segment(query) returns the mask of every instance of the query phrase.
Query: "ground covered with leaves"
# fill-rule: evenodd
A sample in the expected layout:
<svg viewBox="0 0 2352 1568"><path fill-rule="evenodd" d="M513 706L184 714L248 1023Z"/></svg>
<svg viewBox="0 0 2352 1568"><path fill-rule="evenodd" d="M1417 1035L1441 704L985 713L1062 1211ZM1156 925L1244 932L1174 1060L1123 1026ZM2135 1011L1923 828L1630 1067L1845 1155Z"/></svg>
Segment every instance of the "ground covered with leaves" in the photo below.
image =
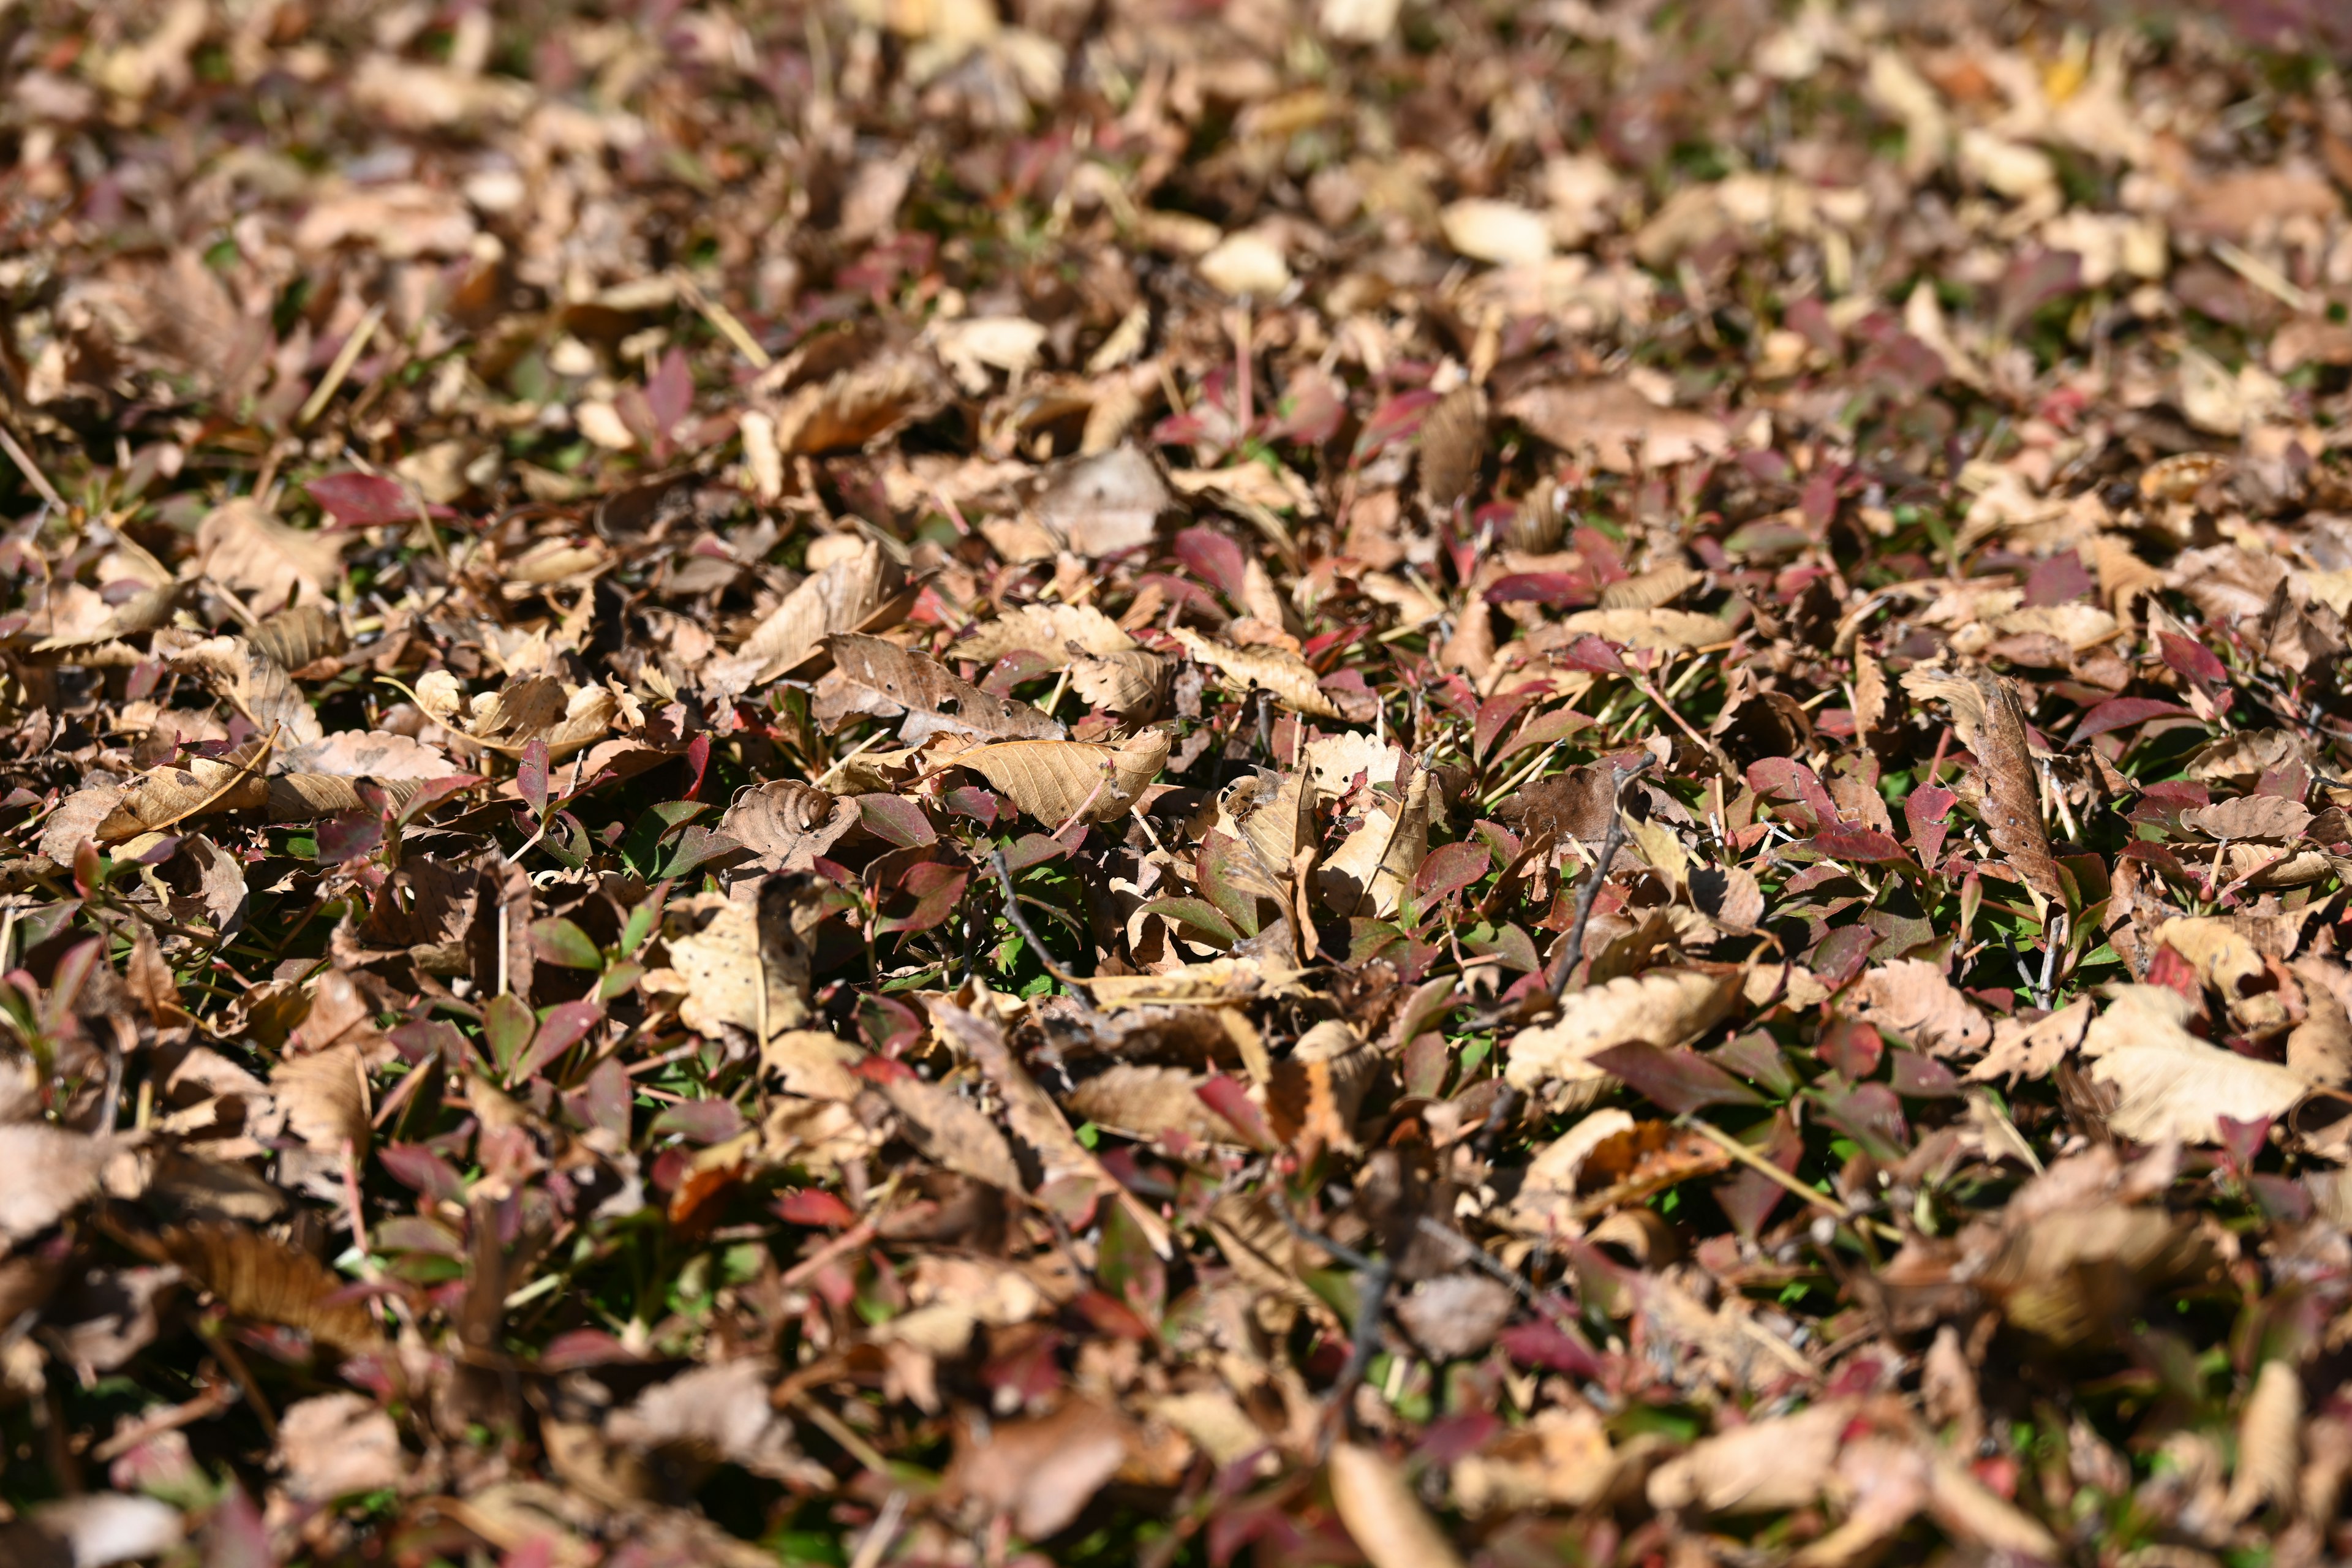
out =
<svg viewBox="0 0 2352 1568"><path fill-rule="evenodd" d="M1340 1564L2321 1563L2351 1556L2352 806L2352 27L2327 0L2240 0L2216 15L1973 3L859 0L844 6L29 2L0 11L0 1560L13 1565Z"/></svg>

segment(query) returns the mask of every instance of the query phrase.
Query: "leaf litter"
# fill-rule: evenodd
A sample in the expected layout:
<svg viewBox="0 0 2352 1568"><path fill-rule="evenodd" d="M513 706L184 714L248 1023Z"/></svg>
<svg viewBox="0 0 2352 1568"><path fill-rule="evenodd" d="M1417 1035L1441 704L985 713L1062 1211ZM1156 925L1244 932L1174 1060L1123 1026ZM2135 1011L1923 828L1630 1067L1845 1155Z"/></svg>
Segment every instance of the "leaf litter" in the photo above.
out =
<svg viewBox="0 0 2352 1568"><path fill-rule="evenodd" d="M1371 1563L2343 1561L2351 1445L2351 714L2341 693L2352 597L2352 111L2337 7L2234 1L2188 19L2106 5L1266 6L222 8L32 8L13 30L0 538L0 1560L35 1563Z"/></svg>

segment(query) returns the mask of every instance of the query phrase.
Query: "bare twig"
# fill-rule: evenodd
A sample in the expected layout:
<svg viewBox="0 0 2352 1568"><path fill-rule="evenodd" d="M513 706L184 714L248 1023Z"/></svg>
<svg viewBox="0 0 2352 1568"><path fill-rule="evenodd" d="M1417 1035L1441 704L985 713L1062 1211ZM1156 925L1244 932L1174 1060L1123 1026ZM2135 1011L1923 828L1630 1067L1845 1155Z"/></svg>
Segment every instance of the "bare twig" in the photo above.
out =
<svg viewBox="0 0 2352 1568"><path fill-rule="evenodd" d="M1629 769L1613 769L1611 815L1601 854L1580 890L1573 924L1565 943L1562 958L1550 989L1555 1005L1562 995L1581 956L1586 929L1601 887L1606 879L1626 836L1621 803L1623 783L1645 770L1654 759L1645 756Z"/></svg>
<svg viewBox="0 0 2352 1568"><path fill-rule="evenodd" d="M1091 1000L1091 994L1085 981L1063 968L1045 947L1019 908L1019 900L1003 848L992 848L990 857L991 867L1003 894L1005 914L1016 931L1036 954L1041 963L1052 976L1084 1000Z"/></svg>

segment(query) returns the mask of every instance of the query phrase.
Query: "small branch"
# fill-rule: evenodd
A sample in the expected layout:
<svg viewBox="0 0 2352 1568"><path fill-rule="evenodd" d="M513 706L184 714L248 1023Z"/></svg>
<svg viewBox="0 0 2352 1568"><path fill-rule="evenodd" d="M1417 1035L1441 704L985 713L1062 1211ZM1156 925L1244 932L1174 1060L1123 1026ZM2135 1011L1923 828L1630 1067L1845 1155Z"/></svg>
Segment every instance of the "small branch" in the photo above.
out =
<svg viewBox="0 0 2352 1568"><path fill-rule="evenodd" d="M1622 784L1646 769L1654 759L1646 756L1628 770L1612 769L1612 790L1610 818L1601 854L1580 891L1574 922L1564 947L1563 958L1550 988L1555 1005L1560 999L1581 956L1587 925L1601 888L1608 876L1626 836L1621 803Z"/></svg>
<svg viewBox="0 0 2352 1568"><path fill-rule="evenodd" d="M1003 850L1000 847L991 849L990 864L1004 896L1004 911L1011 923L1038 957L1042 964L1052 976L1084 1000L1091 1001L1087 983L1062 967L1043 943L1019 908L1019 900Z"/></svg>

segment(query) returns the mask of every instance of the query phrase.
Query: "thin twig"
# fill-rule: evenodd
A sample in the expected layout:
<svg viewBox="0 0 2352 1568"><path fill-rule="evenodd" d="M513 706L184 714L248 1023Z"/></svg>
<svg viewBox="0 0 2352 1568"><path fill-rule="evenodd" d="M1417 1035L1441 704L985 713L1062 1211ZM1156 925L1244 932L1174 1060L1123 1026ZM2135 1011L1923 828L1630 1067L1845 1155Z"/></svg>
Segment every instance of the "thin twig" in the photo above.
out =
<svg viewBox="0 0 2352 1568"><path fill-rule="evenodd" d="M1061 966L1045 947L1019 909L1019 900L1003 850L1000 847L991 850L991 866L1004 896L1005 915L1051 975L1084 1000L1091 1000L1091 994L1085 982Z"/></svg>
<svg viewBox="0 0 2352 1568"><path fill-rule="evenodd" d="M1564 947L1563 957L1550 989L1555 1005L1563 995L1570 977L1581 957L1587 925L1601 885L1606 879L1625 837L1624 820L1621 805L1622 784L1646 769L1654 759L1645 756L1629 769L1612 769L1611 816L1601 853L1580 891L1574 921Z"/></svg>

